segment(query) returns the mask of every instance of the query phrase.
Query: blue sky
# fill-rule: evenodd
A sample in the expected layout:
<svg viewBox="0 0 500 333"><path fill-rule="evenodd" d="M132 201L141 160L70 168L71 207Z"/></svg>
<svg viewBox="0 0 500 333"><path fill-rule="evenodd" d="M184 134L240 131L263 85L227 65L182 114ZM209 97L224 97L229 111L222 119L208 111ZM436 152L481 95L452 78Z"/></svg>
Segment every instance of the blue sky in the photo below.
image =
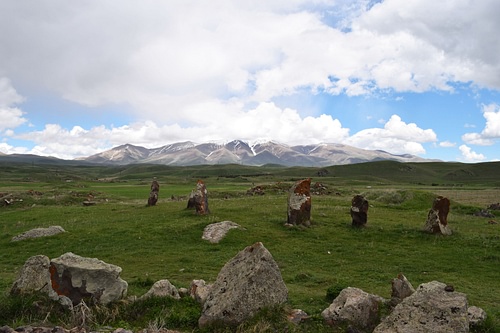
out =
<svg viewBox="0 0 500 333"><path fill-rule="evenodd" d="M127 143L153 148L180 141L221 142L239 139L252 143L270 140L288 144L342 143L365 149L380 149L396 154L411 154L444 161L481 162L500 160L500 48L496 32L500 30L500 1L447 0L438 2L429 0L259 0L244 2L235 0L193 1L169 0L165 1L93 0L78 3L59 0L20 1L6 0L0 3L0 147L0 154L31 153L68 159L91 155Z"/></svg>

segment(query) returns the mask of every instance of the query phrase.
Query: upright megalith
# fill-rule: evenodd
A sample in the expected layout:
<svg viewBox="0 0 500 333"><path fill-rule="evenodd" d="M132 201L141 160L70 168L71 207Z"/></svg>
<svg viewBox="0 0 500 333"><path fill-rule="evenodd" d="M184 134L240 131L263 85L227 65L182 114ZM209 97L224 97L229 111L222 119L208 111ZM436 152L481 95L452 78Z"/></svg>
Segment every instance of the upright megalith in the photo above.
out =
<svg viewBox="0 0 500 333"><path fill-rule="evenodd" d="M367 221L367 215L369 207L368 201L361 195L355 195L352 199L351 204L350 213L352 220L352 227L362 227L366 225Z"/></svg>
<svg viewBox="0 0 500 333"><path fill-rule="evenodd" d="M196 214L201 215L205 215L210 213L208 205L208 192L204 183L202 180L198 180L196 187L191 193L189 197L187 208L190 209L195 208Z"/></svg>
<svg viewBox="0 0 500 333"><path fill-rule="evenodd" d="M311 196L310 192L311 178L302 180L298 181L290 188L288 198L288 208L287 225L294 225L311 226Z"/></svg>
<svg viewBox="0 0 500 333"><path fill-rule="evenodd" d="M128 283L120 278L121 268L115 265L109 264L95 258L88 258L79 256L69 252L57 258L51 260L49 269L52 289L59 295L68 297L74 305L80 304L81 300L91 299L101 304L105 304L122 299L127 294Z"/></svg>
<svg viewBox="0 0 500 333"><path fill-rule="evenodd" d="M240 251L233 259L226 263L219 273L215 282L212 286L204 303L199 323L199 327L206 327L216 323L231 326L236 326L251 318L263 308L277 306L286 302L288 297L288 291L282 277L278 266L271 254L260 241Z"/></svg>
<svg viewBox="0 0 500 333"><path fill-rule="evenodd" d="M155 176L151 184L151 188L148 200L148 206L153 206L157 204L159 194L160 186Z"/></svg>
<svg viewBox="0 0 500 333"><path fill-rule="evenodd" d="M451 235L452 232L448 225L447 217L450 209L450 202L448 198L441 196L437 196L434 201L432 207L429 211L426 222L424 228L425 231L430 233L446 235Z"/></svg>

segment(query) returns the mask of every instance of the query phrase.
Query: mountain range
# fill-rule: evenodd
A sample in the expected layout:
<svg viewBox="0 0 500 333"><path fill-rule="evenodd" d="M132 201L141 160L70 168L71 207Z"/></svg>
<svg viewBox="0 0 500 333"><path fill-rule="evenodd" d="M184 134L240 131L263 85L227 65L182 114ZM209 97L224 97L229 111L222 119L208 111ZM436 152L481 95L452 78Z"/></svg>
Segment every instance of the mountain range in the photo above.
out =
<svg viewBox="0 0 500 333"><path fill-rule="evenodd" d="M316 167L351 164L382 160L392 160L402 162L427 162L431 160L408 154L398 155L379 150L365 150L346 145L329 143L291 146L275 142L256 143L252 144L239 140L235 140L224 144L212 143L197 144L189 141L170 144L157 148L150 149L130 144L121 145L111 149L79 160L92 163L118 165L144 163L182 166L208 164L238 164L258 166L269 164L274 164L286 166L307 166Z"/></svg>

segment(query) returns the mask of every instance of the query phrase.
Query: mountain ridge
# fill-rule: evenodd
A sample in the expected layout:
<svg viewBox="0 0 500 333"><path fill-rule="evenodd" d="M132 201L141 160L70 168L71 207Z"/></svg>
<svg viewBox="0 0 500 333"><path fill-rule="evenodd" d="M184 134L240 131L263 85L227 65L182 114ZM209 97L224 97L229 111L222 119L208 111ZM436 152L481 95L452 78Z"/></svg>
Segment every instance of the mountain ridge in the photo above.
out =
<svg viewBox="0 0 500 333"><path fill-rule="evenodd" d="M174 143L151 149L127 143L113 148L100 153L78 159L85 162L101 164L122 165L137 163L159 164L181 166L195 165L234 164L257 166L268 164L279 164L285 166L305 166L318 167L361 163L382 160L392 160L402 162L425 162L436 161L408 154L398 155L379 150L368 150L337 143L324 143L308 145L300 145L292 146L272 141L256 143L252 144L241 140L235 140L225 143L196 143L189 141Z"/></svg>

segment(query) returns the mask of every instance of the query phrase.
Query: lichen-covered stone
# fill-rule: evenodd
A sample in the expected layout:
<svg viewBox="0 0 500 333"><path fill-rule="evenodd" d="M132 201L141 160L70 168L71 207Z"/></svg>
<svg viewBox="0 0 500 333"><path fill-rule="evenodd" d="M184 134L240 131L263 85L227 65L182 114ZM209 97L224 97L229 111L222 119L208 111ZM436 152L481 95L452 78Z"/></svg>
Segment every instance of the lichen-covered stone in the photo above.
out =
<svg viewBox="0 0 500 333"><path fill-rule="evenodd" d="M287 224L292 225L297 225L310 226L311 222L311 198L310 189L311 179L309 178L297 182L291 187L289 191L288 202L288 209Z"/></svg>
<svg viewBox="0 0 500 333"><path fill-rule="evenodd" d="M201 316L199 320L199 327L205 327L215 323L221 323L230 326L237 326L253 316L264 307L272 307L287 302L288 292L278 267L272 256L262 243L258 242L241 251L222 268L204 303Z"/></svg>

